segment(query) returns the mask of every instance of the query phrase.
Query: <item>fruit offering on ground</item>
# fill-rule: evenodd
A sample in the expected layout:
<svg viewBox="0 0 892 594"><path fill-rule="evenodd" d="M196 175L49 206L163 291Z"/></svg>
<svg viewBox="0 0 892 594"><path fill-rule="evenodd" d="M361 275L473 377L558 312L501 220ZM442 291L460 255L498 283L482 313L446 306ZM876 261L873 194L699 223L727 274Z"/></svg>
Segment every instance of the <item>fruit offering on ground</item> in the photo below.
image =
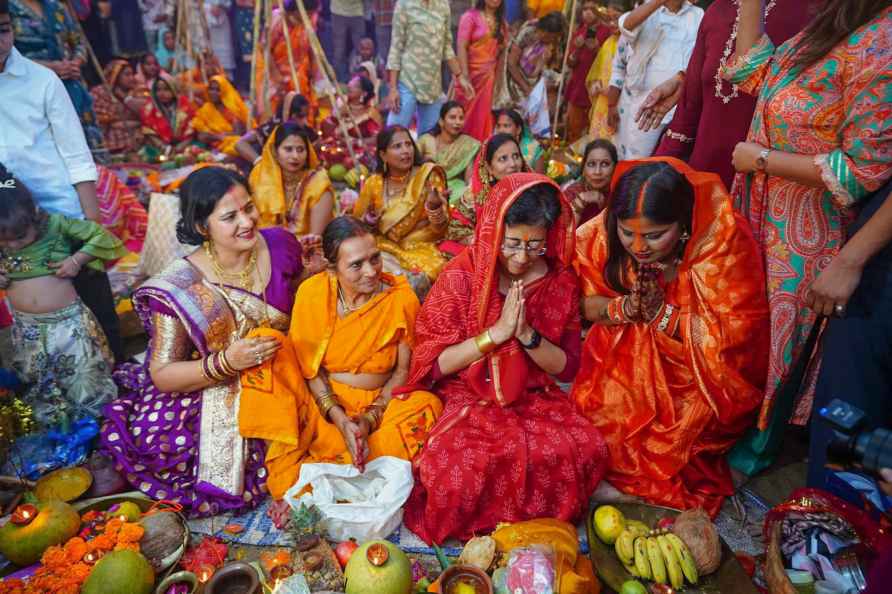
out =
<svg viewBox="0 0 892 594"><path fill-rule="evenodd" d="M51 472L39 479L34 489L34 494L40 501L57 500L66 502L75 500L89 490L94 478L88 469L81 467L62 468Z"/></svg>
<svg viewBox="0 0 892 594"><path fill-rule="evenodd" d="M693 557L685 543L676 535L664 528L648 529L642 522L628 521L625 527L616 538L614 548L616 555L625 568L632 576L660 584L669 584L674 588L682 588L686 580L689 584L697 584L700 575Z"/></svg>
<svg viewBox="0 0 892 594"><path fill-rule="evenodd" d="M466 543L459 557L459 564L471 565L480 569L485 572L492 566L496 551L496 541L490 536L474 537Z"/></svg>
<svg viewBox="0 0 892 594"><path fill-rule="evenodd" d="M142 515L142 511L137 504L131 501L126 501L113 505L107 510L107 518L122 518L127 522L135 522L139 521Z"/></svg>
<svg viewBox="0 0 892 594"><path fill-rule="evenodd" d="M168 563L172 563L171 557L181 550L186 538L185 528L180 518L176 513L169 511L159 511L140 519L139 524L145 529L139 544L141 553L147 558L155 571L162 571Z"/></svg>
<svg viewBox="0 0 892 594"><path fill-rule="evenodd" d="M637 580L629 580L623 583L619 594L648 594L646 587Z"/></svg>
<svg viewBox="0 0 892 594"><path fill-rule="evenodd" d="M345 594L411 594L413 585L411 564L407 556L394 544L383 540L366 542L354 552L345 570L346 582Z"/></svg>
<svg viewBox="0 0 892 594"><path fill-rule="evenodd" d="M80 517L71 505L58 500L37 502L38 513L30 523L23 525L17 525L10 522L0 528L0 552L15 565L22 567L31 565L39 561L44 551L51 546L61 544L76 535L80 527Z"/></svg>
<svg viewBox="0 0 892 594"><path fill-rule="evenodd" d="M622 512L614 506L608 505L602 505L595 510L593 521L594 529L599 539L609 545L613 545L621 533L625 528L625 518Z"/></svg>
<svg viewBox="0 0 892 594"><path fill-rule="evenodd" d="M80 594L150 594L154 585L155 575L150 564L142 554L129 550L118 550L107 554L100 559L93 568L82 589Z"/></svg>
<svg viewBox="0 0 892 594"><path fill-rule="evenodd" d="M346 566L349 560L352 555L358 547L358 545L355 540L349 539L338 544L335 549L335 554L342 569Z"/></svg>
<svg viewBox="0 0 892 594"><path fill-rule="evenodd" d="M722 555L721 540L717 530L707 513L701 509L695 509L686 511L678 515L671 531L686 545L692 557L699 575L707 575L717 570L720 564Z"/></svg>

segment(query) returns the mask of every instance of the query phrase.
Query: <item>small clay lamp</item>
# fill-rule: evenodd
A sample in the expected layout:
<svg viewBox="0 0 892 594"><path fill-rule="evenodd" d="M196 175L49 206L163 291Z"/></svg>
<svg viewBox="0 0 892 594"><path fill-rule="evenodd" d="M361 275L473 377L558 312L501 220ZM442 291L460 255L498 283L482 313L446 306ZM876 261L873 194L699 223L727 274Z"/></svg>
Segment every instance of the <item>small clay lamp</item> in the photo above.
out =
<svg viewBox="0 0 892 594"><path fill-rule="evenodd" d="M36 506L32 504L21 504L15 508L14 512L11 515L10 520L14 525L25 526L31 523L37 516L39 512Z"/></svg>
<svg viewBox="0 0 892 594"><path fill-rule="evenodd" d="M256 570L245 562L234 562L227 565L217 571L205 587L204 594L254 594L260 591L261 586L259 577Z"/></svg>
<svg viewBox="0 0 892 594"><path fill-rule="evenodd" d="M101 555L99 551L94 550L89 552L85 553L82 559L85 564L91 565L95 564L101 557Z"/></svg>
<svg viewBox="0 0 892 594"><path fill-rule="evenodd" d="M367 559L373 566L380 567L387 563L389 556L389 552L383 544L377 543L369 547L366 552Z"/></svg>
<svg viewBox="0 0 892 594"><path fill-rule="evenodd" d="M199 568L196 574L199 582L203 584L207 583L214 575L215 571L215 567L210 564L202 564Z"/></svg>

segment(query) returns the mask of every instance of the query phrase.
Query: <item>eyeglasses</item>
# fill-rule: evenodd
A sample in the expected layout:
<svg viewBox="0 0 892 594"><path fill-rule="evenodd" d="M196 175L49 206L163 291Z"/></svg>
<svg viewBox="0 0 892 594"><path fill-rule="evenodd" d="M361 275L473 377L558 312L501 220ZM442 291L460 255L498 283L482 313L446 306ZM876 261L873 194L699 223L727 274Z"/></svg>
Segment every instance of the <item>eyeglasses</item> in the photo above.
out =
<svg viewBox="0 0 892 594"><path fill-rule="evenodd" d="M525 244L521 243L514 245L502 244L501 249L504 254L510 256L516 255L523 252L530 256L544 256L547 252L547 248L539 242L536 242L536 245L530 245L531 242Z"/></svg>

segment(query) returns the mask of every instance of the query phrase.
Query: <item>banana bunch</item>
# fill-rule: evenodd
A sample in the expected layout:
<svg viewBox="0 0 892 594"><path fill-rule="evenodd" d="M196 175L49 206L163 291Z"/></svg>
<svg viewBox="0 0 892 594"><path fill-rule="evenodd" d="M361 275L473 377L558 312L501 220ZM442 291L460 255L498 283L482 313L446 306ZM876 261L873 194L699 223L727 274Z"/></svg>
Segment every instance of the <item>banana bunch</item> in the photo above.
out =
<svg viewBox="0 0 892 594"><path fill-rule="evenodd" d="M664 529L650 530L642 523L628 520L626 527L615 542L615 550L618 557L628 572L636 577L662 584L669 584L676 589L682 588L685 582L697 584L699 577L692 555L683 541L676 535Z"/></svg>

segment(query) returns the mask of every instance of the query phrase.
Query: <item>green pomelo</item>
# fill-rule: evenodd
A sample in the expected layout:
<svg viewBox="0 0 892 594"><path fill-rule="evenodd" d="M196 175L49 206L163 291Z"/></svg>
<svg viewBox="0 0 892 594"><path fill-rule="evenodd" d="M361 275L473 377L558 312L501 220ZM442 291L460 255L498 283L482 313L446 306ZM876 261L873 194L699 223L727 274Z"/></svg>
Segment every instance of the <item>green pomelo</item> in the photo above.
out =
<svg viewBox="0 0 892 594"><path fill-rule="evenodd" d="M346 585L346 594L410 594L413 586L411 564L407 556L395 545L387 541L379 540L368 542L359 547L352 555L345 569ZM381 566L375 566L368 560L367 553L370 546L380 544L386 547L388 554L388 560Z"/></svg>
<svg viewBox="0 0 892 594"><path fill-rule="evenodd" d="M125 550L111 552L100 559L94 567L82 588L81 594L150 594L153 588L155 576L150 564L143 555L134 551Z"/></svg>
<svg viewBox="0 0 892 594"><path fill-rule="evenodd" d="M38 514L28 525L16 525L10 522L0 528L0 552L15 565L25 567L33 564L39 561L44 551L51 546L62 544L77 534L81 524L80 517L71 505L58 500L37 502Z"/></svg>

